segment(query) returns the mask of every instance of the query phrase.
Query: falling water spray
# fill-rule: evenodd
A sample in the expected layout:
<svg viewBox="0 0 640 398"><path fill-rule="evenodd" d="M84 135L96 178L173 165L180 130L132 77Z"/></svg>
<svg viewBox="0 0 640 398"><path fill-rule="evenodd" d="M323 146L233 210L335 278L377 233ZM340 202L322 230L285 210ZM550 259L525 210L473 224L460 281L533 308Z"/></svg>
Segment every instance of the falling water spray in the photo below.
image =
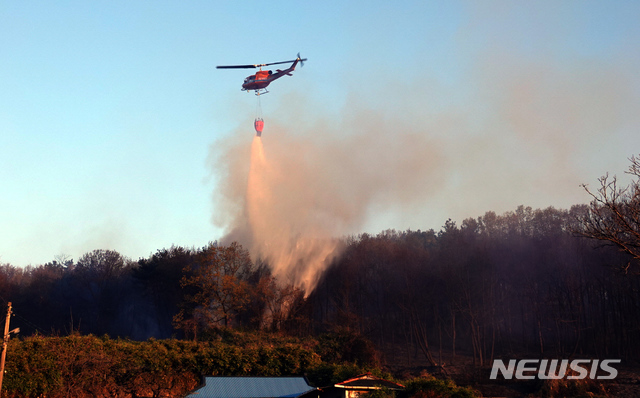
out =
<svg viewBox="0 0 640 398"><path fill-rule="evenodd" d="M271 165L266 157L261 137L255 136L252 143L250 166L246 197L246 214L250 231L252 244L250 250L255 259L261 258L271 265L273 274L280 282L291 283L309 293L313 290L321 273L337 253L337 240L324 231L317 228L312 224L298 223L291 219L289 214L301 211L288 206L302 206L307 204L299 203L287 203L278 189L283 176L278 168ZM313 208L304 211L314 212Z"/></svg>
<svg viewBox="0 0 640 398"><path fill-rule="evenodd" d="M292 284L310 294L316 286L320 277L342 251L344 237L360 233L372 217L386 217L400 210L412 217L427 208L425 199L442 188L446 175L441 171L445 165L439 143L421 130L381 114L351 109L349 117L334 125L321 120L308 124L310 117L305 111L306 107L296 108L297 101L289 106L293 119L285 124L298 126L294 131L272 120L267 140L254 135L251 147L247 145L245 128L211 146L212 165L220 180L214 193L215 209L213 221L227 231L220 241L223 245L236 241L249 250L253 259L265 261L271 268L273 274L281 284Z"/></svg>

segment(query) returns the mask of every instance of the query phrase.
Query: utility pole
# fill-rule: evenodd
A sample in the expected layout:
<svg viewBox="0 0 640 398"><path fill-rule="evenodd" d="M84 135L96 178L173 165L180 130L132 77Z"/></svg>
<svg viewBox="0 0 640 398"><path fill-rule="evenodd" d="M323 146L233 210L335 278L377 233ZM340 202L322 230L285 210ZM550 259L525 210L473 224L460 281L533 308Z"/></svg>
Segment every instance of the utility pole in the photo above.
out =
<svg viewBox="0 0 640 398"><path fill-rule="evenodd" d="M12 303L8 301L8 309L4 329L3 338L2 353L0 359L0 395L1 397L2 385L3 379L7 347L10 333L9 330L10 317L12 312ZM10 332L15 332L19 331L19 328Z"/></svg>

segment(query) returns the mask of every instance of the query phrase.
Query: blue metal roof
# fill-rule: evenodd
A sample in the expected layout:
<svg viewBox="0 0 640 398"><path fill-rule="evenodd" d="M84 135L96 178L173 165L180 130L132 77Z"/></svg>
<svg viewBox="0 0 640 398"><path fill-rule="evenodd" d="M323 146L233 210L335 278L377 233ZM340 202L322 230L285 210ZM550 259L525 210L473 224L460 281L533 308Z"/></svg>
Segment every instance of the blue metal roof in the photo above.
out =
<svg viewBox="0 0 640 398"><path fill-rule="evenodd" d="M204 378L205 385L192 392L186 398L295 398L304 393L316 389L308 385L305 377L235 377L209 376Z"/></svg>

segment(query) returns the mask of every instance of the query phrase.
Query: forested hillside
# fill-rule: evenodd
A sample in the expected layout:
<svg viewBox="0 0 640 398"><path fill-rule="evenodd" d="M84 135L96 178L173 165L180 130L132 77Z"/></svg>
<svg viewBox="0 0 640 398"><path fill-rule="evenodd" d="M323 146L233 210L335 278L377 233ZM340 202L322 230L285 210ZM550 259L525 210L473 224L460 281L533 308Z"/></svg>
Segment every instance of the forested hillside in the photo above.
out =
<svg viewBox="0 0 640 398"><path fill-rule="evenodd" d="M534 210L523 206L502 216L491 212L475 219L466 219L459 226L448 220L440 231L385 231L376 236L364 235L343 238L344 253L324 274L313 292L303 292L272 277L267 263L253 261L240 245L221 246L214 243L201 249L174 247L159 250L152 256L133 261L113 251L95 250L74 261L69 259L21 269L7 264L0 266L0 290L3 300L13 302L12 326L21 328L21 335L65 335L75 331L84 334L119 336L136 340L176 338L206 340L212 328L225 327L282 332L294 336L310 336L341 328L364 335L383 351L386 344L400 345L434 365L455 361L456 352L469 352L479 366L496 356L516 352L571 355L578 353L629 358L640 354L640 282L635 275L621 273L618 267L628 263L630 256L614 248L575 235L581 225L575 221L586 213L586 207Z"/></svg>
<svg viewBox="0 0 640 398"><path fill-rule="evenodd" d="M569 211L553 209L537 210L520 207L515 211L499 216L490 212L477 219L465 220L460 227L449 220L440 231L388 231L377 236L361 236L349 241L345 255L325 275L318 288L307 301L310 311L303 319L313 319L312 324L341 324L362 332L379 345L395 343L406 346L408 352L419 350L430 364L452 363L460 350L472 353L476 365L483 365L493 358L520 352L567 356L581 354L630 358L639 354L640 298L640 282L636 275L622 273L618 267L628 263L629 256L598 241L576 237L574 231L581 227L576 221L586 212L584 207L575 207Z"/></svg>

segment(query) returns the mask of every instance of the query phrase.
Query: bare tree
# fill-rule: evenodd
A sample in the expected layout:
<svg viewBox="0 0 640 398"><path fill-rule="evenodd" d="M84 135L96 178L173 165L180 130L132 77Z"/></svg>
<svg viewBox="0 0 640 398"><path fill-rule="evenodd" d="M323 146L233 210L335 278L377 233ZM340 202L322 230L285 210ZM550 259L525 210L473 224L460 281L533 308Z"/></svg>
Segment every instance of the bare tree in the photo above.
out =
<svg viewBox="0 0 640 398"><path fill-rule="evenodd" d="M255 289L259 299L265 306L262 316L261 322L261 326L269 330L277 331L281 330L289 314L289 310L296 300L303 292L298 288L291 284L283 285L279 285L275 277L268 275L264 275L259 281Z"/></svg>
<svg viewBox="0 0 640 398"><path fill-rule="evenodd" d="M616 176L611 177L607 174L599 178L600 186L597 191L591 191L585 184L581 185L592 198L586 214L581 217L580 227L575 231L580 235L590 238L604 241L616 246L622 251L628 254L633 258L622 268L626 274L632 266L640 264L640 158L633 156L629 159L631 164L626 173L636 178L626 187L619 187Z"/></svg>
<svg viewBox="0 0 640 398"><path fill-rule="evenodd" d="M232 326L233 319L245 309L250 300L250 288L247 279L252 267L252 263L248 251L242 248L238 243L234 242L229 246L220 246L212 243L198 254L197 267L194 271L188 267L180 283L183 288L192 290L191 294L185 294L185 306L174 318L174 324L186 330L200 326L205 328L219 325L226 326Z"/></svg>

